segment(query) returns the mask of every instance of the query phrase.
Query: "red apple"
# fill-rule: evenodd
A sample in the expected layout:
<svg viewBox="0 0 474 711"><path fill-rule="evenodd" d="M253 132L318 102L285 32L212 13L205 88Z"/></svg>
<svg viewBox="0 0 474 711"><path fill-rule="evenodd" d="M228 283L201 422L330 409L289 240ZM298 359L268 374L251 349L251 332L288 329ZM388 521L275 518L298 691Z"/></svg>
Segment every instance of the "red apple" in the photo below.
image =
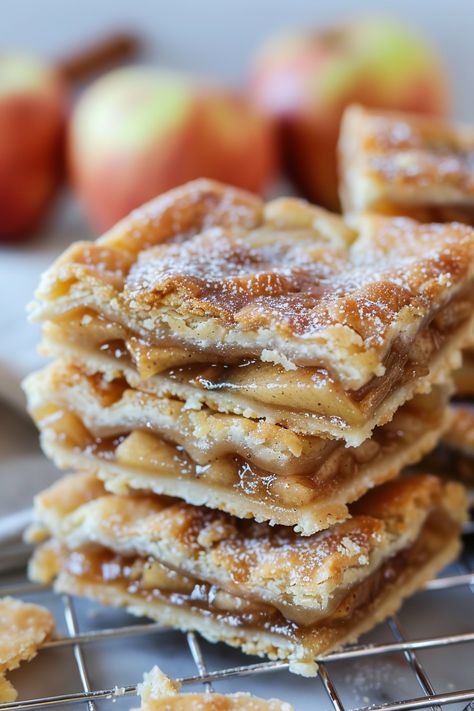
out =
<svg viewBox="0 0 474 711"><path fill-rule="evenodd" d="M105 230L136 207L162 192L198 177L213 178L255 192L262 192L274 175L276 163L276 142L271 121L246 100L216 88L204 87L188 78L151 68L129 67L105 75L88 88L79 101L72 118L69 140L69 166L72 183L93 225L99 230Z"/></svg>
<svg viewBox="0 0 474 711"><path fill-rule="evenodd" d="M62 165L62 147L67 101L67 90L65 84L54 71L35 58L4 53L0 58L0 239L15 239L34 229L43 216L57 185Z"/></svg>
<svg viewBox="0 0 474 711"><path fill-rule="evenodd" d="M336 150L340 121L346 105L355 102L371 107L441 115L446 113L449 103L446 77L438 57L414 34L390 20L363 20L323 32L310 31L276 38L268 42L257 55L250 78L250 92L255 101L279 122L283 156L289 174L303 194L313 201L334 209L338 208Z"/></svg>

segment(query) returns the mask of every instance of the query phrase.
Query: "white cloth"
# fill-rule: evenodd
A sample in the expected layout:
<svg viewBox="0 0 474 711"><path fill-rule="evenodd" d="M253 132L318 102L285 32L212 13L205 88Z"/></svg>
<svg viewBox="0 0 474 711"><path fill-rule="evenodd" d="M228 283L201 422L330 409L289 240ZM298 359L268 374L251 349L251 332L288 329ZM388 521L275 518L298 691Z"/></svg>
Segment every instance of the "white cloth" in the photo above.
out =
<svg viewBox="0 0 474 711"><path fill-rule="evenodd" d="M39 328L27 321L26 304L31 301L41 273L70 242L88 237L88 232L69 196L63 195L49 222L35 238L13 245L0 245L0 359L0 543L18 536L29 521L33 495L55 480L58 474L53 465L44 457L39 448L37 433L26 412L24 395L21 389L21 381L28 373L41 366L43 361L36 351L39 338Z"/></svg>
<svg viewBox="0 0 474 711"><path fill-rule="evenodd" d="M27 241L9 245L0 244L0 348L0 397L12 404L17 408L24 410L24 399L20 385L22 379L30 372L41 365L41 359L35 350L39 339L39 330L37 326L29 323L27 319L26 306L32 299L41 273L70 242L90 236L87 229L81 220L78 208L74 205L68 196L64 195L51 219L36 236Z"/></svg>

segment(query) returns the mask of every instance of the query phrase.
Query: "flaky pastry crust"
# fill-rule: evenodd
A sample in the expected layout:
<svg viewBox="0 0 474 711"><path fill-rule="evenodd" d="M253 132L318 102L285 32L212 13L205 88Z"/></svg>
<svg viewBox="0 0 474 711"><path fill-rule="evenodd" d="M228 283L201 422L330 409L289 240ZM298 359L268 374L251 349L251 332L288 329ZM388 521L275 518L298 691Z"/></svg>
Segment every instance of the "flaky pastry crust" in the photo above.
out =
<svg viewBox="0 0 474 711"><path fill-rule="evenodd" d="M0 598L0 702L4 703L15 700L17 695L15 689L5 677L5 673L18 667L21 662L30 660L35 657L39 648L48 638L52 633L55 625L54 619L49 611L43 607L25 602L9 597Z"/></svg>
<svg viewBox="0 0 474 711"><path fill-rule="evenodd" d="M457 334L453 335L448 346L440 345L443 341L436 335L429 340L436 350L429 366L426 357L427 342L423 338L417 348L422 357L422 362L407 362L407 380L399 365L395 365L388 381L376 379L373 388L362 394L362 399L345 394L329 379L318 379L307 367L291 373L266 364L259 364L258 369L236 367L224 372L222 379L214 366L203 366L188 374L183 368L171 375L160 373L144 380L126 360L116 361L110 354L92 351L65 340L57 330L48 328L48 337L41 347L41 353L46 356L66 360L92 376L99 373L109 382L123 378L132 389L166 399L182 400L186 410L200 410L205 406L220 413L241 415L247 419L259 420L271 425L280 424L295 434L324 438L344 440L348 446L357 447L370 437L376 427L381 427L392 420L397 409L418 394L428 393L436 385L450 386L452 373L458 370L462 361L461 350L472 341L470 321ZM393 383L400 375L403 383ZM413 372L419 377L411 378Z"/></svg>
<svg viewBox="0 0 474 711"><path fill-rule="evenodd" d="M293 711L293 707L289 703L274 699L265 700L243 692L226 695L215 693L180 693L180 684L166 676L156 665L148 672L144 674L143 682L138 687L138 691L141 701L140 707L135 711Z"/></svg>
<svg viewBox="0 0 474 711"><path fill-rule="evenodd" d="M198 465L205 465L222 456L237 455L265 469L287 474L312 472L327 442L320 438L302 435L281 426L232 414L219 413L208 408L192 409L176 398L162 397L130 387L124 378L108 379L102 372L91 375L69 362L57 361L46 368L31 375L25 380L24 387L28 400L28 408L32 414L52 405L68 409L79 417L89 431L97 437L110 437L141 428L164 437L168 441L182 446Z"/></svg>

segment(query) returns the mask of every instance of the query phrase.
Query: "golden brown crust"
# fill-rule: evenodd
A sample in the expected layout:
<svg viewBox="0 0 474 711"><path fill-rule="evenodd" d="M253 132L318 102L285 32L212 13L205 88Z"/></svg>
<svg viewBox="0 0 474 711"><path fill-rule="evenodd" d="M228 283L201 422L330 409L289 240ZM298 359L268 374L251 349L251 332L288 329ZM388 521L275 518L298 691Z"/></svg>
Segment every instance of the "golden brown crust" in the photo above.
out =
<svg viewBox="0 0 474 711"><path fill-rule="evenodd" d="M394 214L417 214L420 219L450 221L458 219L472 224L474 220L474 130L469 127L456 126L434 118L364 109L359 106L351 106L346 112L343 119L340 138L341 198L346 212L358 212L372 210Z"/></svg>
<svg viewBox="0 0 474 711"><path fill-rule="evenodd" d="M52 633L55 625L54 620L50 612L43 607L25 602L9 597L0 598L0 702L4 703L15 700L16 692L11 684L4 677L5 672L17 668L22 661L28 661L35 657L39 648Z"/></svg>
<svg viewBox="0 0 474 711"><path fill-rule="evenodd" d="M17 697L17 693L11 682L8 681L4 675L0 674L0 703L7 703L15 701Z"/></svg>
<svg viewBox="0 0 474 711"><path fill-rule="evenodd" d="M151 237L132 239L136 215L123 222L93 246L83 243L71 247L43 277L34 313L39 320L60 320L69 310L85 306L128 328L134 336L163 345L182 345L213 358L258 357L294 368L296 363L325 367L348 388L358 388L384 372L383 360L396 340L411 344L419 328L471 277L474 252L474 231L462 225L419 225L412 221L366 216L355 239L342 220L297 201L271 204L266 209L234 190L221 185L200 181L162 196L141 210L141 219L156 231L156 246L149 246ZM179 218L182 202L191 201L199 216L190 220ZM311 227L300 227L306 209ZM176 222L163 218L167 209L173 212ZM228 206L228 214L215 210L215 204Z"/></svg>
<svg viewBox="0 0 474 711"><path fill-rule="evenodd" d="M242 692L226 695L215 693L179 693L180 684L166 676L156 665L148 672L144 674L143 681L138 687L138 691L141 701L140 708L136 711L293 711L293 707L289 704L276 699L264 700Z"/></svg>

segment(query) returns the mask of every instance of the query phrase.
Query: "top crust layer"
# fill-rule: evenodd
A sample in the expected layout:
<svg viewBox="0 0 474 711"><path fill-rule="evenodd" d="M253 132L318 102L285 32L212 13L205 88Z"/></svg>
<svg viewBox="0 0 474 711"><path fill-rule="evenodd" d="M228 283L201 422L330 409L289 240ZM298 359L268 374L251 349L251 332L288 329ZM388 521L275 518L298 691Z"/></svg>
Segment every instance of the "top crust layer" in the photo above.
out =
<svg viewBox="0 0 474 711"><path fill-rule="evenodd" d="M393 213L399 212L401 206L412 207L420 206L430 208L456 206L474 208L474 130L469 127L457 126L429 117L366 110L359 106L352 106L345 113L342 124L339 144L341 175L341 198L345 212L358 212L373 209ZM455 212L437 212L439 218L455 219ZM468 221L473 223L474 213Z"/></svg>
<svg viewBox="0 0 474 711"><path fill-rule="evenodd" d="M409 219L392 219L368 215L359 221L357 234L349 229L342 219L299 200L283 199L263 205L256 197L203 179L167 193L132 214L97 242L73 244L42 278L33 310L34 319L60 321L72 309L87 308L124 327L146 342L197 348L207 361L254 357L290 368L305 364L325 368L348 389L357 389L384 372L384 360L395 342L408 348L421 328L472 276L474 256L474 230L464 225L421 225Z"/></svg>

